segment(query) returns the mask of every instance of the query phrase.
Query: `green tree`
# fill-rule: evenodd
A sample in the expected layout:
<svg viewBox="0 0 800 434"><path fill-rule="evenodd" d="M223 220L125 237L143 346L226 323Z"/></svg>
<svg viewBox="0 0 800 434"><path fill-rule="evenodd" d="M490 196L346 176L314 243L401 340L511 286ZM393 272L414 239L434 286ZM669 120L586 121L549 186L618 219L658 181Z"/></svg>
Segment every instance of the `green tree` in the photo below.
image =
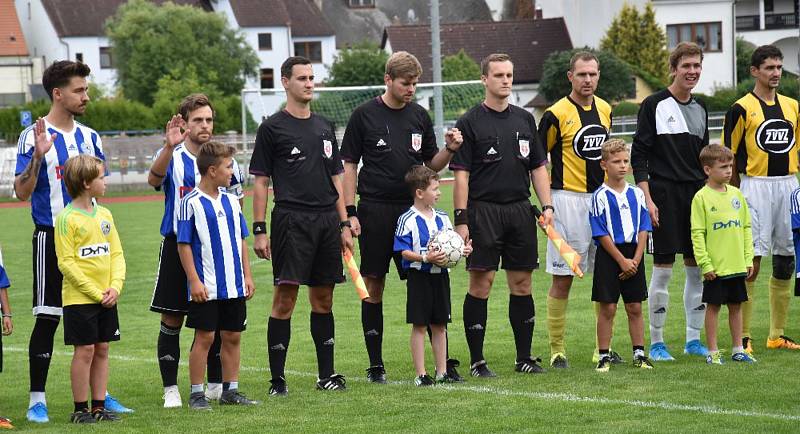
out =
<svg viewBox="0 0 800 434"><path fill-rule="evenodd" d="M213 86L226 96L239 94L247 77L256 77L259 59L240 33L229 27L224 17L218 14L206 12L196 7L176 5L170 2L158 5L145 0L132 0L119 8L116 13L106 24L106 32L111 43L116 64L118 82L126 97L150 105L154 101L159 79L172 73L177 74L192 66L197 73L198 84L202 88Z"/></svg>
<svg viewBox="0 0 800 434"><path fill-rule="evenodd" d="M610 102L627 99L635 94L635 85L631 68L625 63L609 52L603 51L594 51L587 48L580 48L567 51L554 52L545 60L539 89L549 101L553 102L564 96L568 95L571 91L571 84L568 80L566 75L569 68L569 62L574 53L581 51L593 51L599 60L601 73L596 95Z"/></svg>
<svg viewBox="0 0 800 434"><path fill-rule="evenodd" d="M751 78L750 70L751 58L755 48L752 44L746 41L741 37L736 37L736 56L737 78L737 83L740 83Z"/></svg>
<svg viewBox="0 0 800 434"><path fill-rule="evenodd" d="M329 86L344 86L377 85L383 84L385 64L390 55L374 43L365 41L340 51L335 57L329 71L329 78L326 83Z"/></svg>
<svg viewBox="0 0 800 434"><path fill-rule="evenodd" d="M640 13L635 6L626 3L620 12L615 18L601 41L600 50L609 51L622 60L641 69L660 80L668 80L668 58L669 54L666 48L666 36L664 31L655 19L655 13L651 2L647 4L644 11Z"/></svg>
<svg viewBox="0 0 800 434"><path fill-rule="evenodd" d="M475 80L479 79L481 74L480 67L462 48L458 53L443 58L442 65L442 80L446 82L455 81L462 81Z"/></svg>

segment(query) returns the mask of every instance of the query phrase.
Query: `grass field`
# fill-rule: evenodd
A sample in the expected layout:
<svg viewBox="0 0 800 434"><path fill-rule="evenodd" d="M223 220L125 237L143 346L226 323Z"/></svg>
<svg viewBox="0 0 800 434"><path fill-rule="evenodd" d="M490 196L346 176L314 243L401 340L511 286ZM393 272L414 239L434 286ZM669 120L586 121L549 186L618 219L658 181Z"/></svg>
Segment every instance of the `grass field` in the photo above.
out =
<svg viewBox="0 0 800 434"><path fill-rule="evenodd" d="M334 308L336 319L336 367L348 380L346 393L315 391L316 361L309 331L308 304L302 288L293 323L293 333L287 363L290 396L286 399L267 398L266 320L271 302L271 270L269 262L259 262L254 266L257 294L249 303L249 327L243 335L241 389L251 397L265 400L258 408L214 408L213 413L193 414L186 409L162 409L162 389L155 356L159 317L148 311L160 239L158 231L163 205L159 202L111 203L125 250L129 276L119 304L122 340L112 345L110 391L137 413L124 416L122 423L97 426L89 429L119 432L333 432L499 432L522 431L577 432L595 431L644 432L732 431L795 432L800 418L798 394L798 353L764 350L768 326L766 273L759 279L754 322L757 365L707 366L702 359L680 355L683 341L682 270L676 269L672 285L667 343L677 361L657 364L654 371L643 372L628 366L615 366L609 374L597 374L590 362L594 344L594 316L590 300L591 277L575 282L568 314L567 346L572 368L536 376L513 373L514 344L507 316L508 293L503 273L498 274L491 299L485 353L498 378L486 380L469 378L465 384L419 389L412 385L414 374L408 347L409 328L405 323L405 286L390 274L384 302L385 322L384 354L390 385L368 385L363 376L368 363L360 323L360 304L350 283L337 287ZM84 431L67 423L72 406L68 372L72 349L63 345L63 334L59 328L48 384L49 425L33 425L24 420L28 399L27 344L31 328L31 222L28 209L0 209L4 228L0 233L5 264L12 281L10 293L14 314L15 334L5 338L5 370L0 376L0 415L12 418L19 430ZM462 266L452 273L453 319L450 344L451 355L468 365L468 351L464 340L461 310L467 275ZM534 353L548 360L545 299L550 277L542 271L534 272L534 296L539 314L534 339ZM614 337L614 347L630 362L630 343L622 308ZM188 353L191 331L182 332L183 357L179 380L185 404L188 397ZM789 335L800 335L796 305L790 315ZM452 211L450 186L445 186L440 208ZM724 328L720 333L720 347L730 349L730 336ZM540 238L540 256L545 251ZM767 259L762 269L771 269ZM724 313L720 324L728 324Z"/></svg>

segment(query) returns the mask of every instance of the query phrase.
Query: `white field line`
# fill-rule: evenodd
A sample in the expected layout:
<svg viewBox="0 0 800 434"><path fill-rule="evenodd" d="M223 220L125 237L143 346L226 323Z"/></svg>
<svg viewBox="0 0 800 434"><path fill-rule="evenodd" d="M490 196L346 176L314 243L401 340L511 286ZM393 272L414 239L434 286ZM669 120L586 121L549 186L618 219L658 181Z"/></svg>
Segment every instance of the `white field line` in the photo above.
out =
<svg viewBox="0 0 800 434"><path fill-rule="evenodd" d="M509 397L520 397L546 401L574 402L594 404L617 405L629 407L645 408L672 411L682 411L714 415L721 415L743 417L754 417L787 421L800 421L800 415L795 415L723 408L711 405L699 405L681 404L662 401L654 401L615 399L602 397L581 396L567 393L533 392L516 391L501 388L482 386L452 385L437 385L434 390L443 390L449 392L470 392L478 394L486 394ZM130 362L156 364L157 360L153 358L144 358L116 355L110 354L109 359ZM308 372L285 370L288 375L317 378L317 374ZM256 372L269 372L268 367L240 366L241 371ZM389 385L400 386L410 386L412 381L390 381ZM27 352L26 348L11 347L3 348L10 352ZM71 356L72 352L60 351L54 351L54 354L61 356ZM347 381L366 382L366 378L356 377L350 377ZM186 367L189 363L184 360L179 364Z"/></svg>

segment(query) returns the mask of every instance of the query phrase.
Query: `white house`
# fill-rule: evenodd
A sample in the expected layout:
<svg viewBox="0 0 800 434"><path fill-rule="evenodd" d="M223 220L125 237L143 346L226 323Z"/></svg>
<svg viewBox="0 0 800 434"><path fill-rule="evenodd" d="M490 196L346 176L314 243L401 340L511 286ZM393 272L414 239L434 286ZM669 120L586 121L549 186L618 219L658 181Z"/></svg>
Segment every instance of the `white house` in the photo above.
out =
<svg viewBox="0 0 800 434"><path fill-rule="evenodd" d="M736 5L736 21L737 35L756 46L770 44L777 46L784 53L784 68L796 74L800 73L800 54L798 50L800 46L800 22L798 18L798 5L797 0L737 0Z"/></svg>
<svg viewBox="0 0 800 434"><path fill-rule="evenodd" d="M32 100L31 86L41 82L42 66L40 62L30 57L15 9L14 5L12 0L0 0L0 107L19 105Z"/></svg>

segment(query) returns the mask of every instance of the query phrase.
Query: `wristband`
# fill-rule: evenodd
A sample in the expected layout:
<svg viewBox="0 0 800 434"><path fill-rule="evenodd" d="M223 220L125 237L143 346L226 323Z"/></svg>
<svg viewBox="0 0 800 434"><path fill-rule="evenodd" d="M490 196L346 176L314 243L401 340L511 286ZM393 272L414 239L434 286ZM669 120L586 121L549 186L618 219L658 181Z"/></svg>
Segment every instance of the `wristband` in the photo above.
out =
<svg viewBox="0 0 800 434"><path fill-rule="evenodd" d="M6 313L2 314L2 317L5 318L11 318L13 315L10 313L4 314Z"/></svg>
<svg viewBox="0 0 800 434"><path fill-rule="evenodd" d="M252 230L254 235L260 235L265 234L267 233L267 229L266 222L260 221L262 222L253 222L252 226Z"/></svg>
<svg viewBox="0 0 800 434"><path fill-rule="evenodd" d="M357 209L355 205L347 205L346 208L347 217L358 217L357 213Z"/></svg>
<svg viewBox="0 0 800 434"><path fill-rule="evenodd" d="M553 213L555 212L555 208L551 205L543 205L542 208L542 212L547 211L548 209L552 211Z"/></svg>
<svg viewBox="0 0 800 434"><path fill-rule="evenodd" d="M426 263L428 262L427 257L427 253L424 253L420 256L422 256L422 263Z"/></svg>
<svg viewBox="0 0 800 434"><path fill-rule="evenodd" d="M151 169L150 172L150 174L158 178L165 178L166 175L159 174Z"/></svg>
<svg viewBox="0 0 800 434"><path fill-rule="evenodd" d="M339 227L340 231L344 229L345 227L349 228L353 227L352 226L349 220L344 220L339 223Z"/></svg>
<svg viewBox="0 0 800 434"><path fill-rule="evenodd" d="M454 224L455 226L462 225L468 225L468 216L467 209L455 209L454 212Z"/></svg>

